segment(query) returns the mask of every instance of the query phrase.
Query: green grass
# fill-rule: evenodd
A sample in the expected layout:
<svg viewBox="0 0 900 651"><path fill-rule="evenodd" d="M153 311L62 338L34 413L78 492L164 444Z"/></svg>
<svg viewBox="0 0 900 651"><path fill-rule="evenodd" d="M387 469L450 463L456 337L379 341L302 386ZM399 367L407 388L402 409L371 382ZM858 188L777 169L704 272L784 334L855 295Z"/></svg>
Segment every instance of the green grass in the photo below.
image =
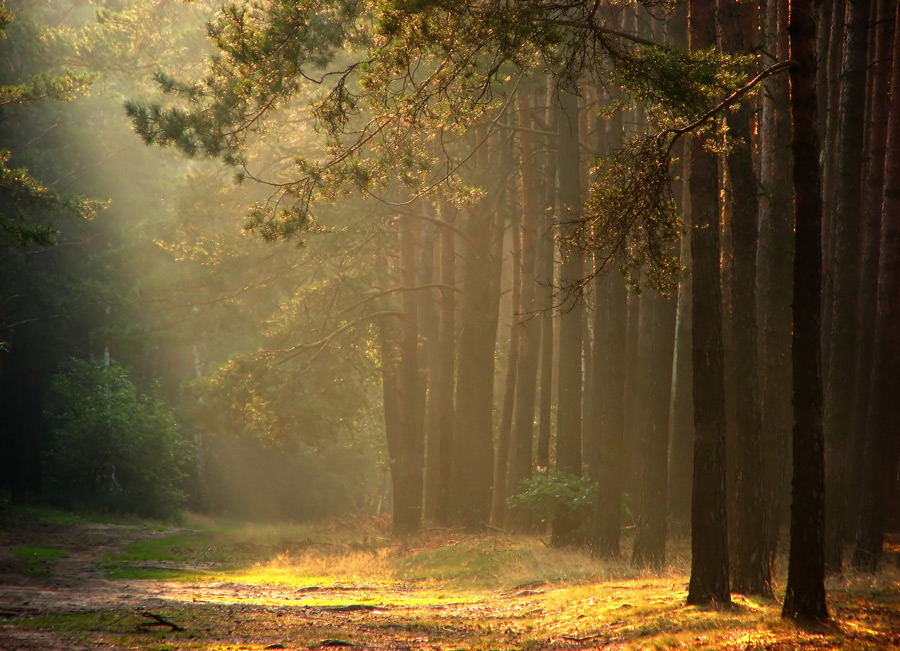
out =
<svg viewBox="0 0 900 651"><path fill-rule="evenodd" d="M51 572L52 563L57 560L68 557L69 553L62 549L39 547L20 547L12 550L13 554L18 560L17 569L23 573L38 576L48 576Z"/></svg>

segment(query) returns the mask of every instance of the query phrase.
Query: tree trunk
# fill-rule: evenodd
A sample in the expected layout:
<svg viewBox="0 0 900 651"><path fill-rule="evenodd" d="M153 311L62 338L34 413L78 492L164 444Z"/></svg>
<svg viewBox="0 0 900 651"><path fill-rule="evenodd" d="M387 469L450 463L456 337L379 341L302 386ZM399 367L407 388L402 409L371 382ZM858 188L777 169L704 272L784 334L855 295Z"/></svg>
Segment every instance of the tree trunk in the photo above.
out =
<svg viewBox="0 0 900 651"><path fill-rule="evenodd" d="M457 209L449 202L442 202L440 206L441 221L445 224L439 229L440 255L440 320L438 326L438 338L435 353L434 377L431 400L435 407L437 423L437 465L436 495L433 518L443 524L449 523L449 487L451 482L455 417L454 402L454 365L456 357L456 293L454 289L456 285L455 225Z"/></svg>
<svg viewBox="0 0 900 651"><path fill-rule="evenodd" d="M465 231L468 247L464 261L460 340L466 344L460 346L456 392L456 412L451 483L451 522L473 530L484 526L489 520L491 503L494 450L493 443L493 389L498 300L494 293L492 250L492 239L498 236L493 229L493 219L487 220L473 208L467 216Z"/></svg>
<svg viewBox="0 0 900 651"><path fill-rule="evenodd" d="M817 121L815 16L811 0L790 0L790 20L791 58L796 64L790 68L792 121L793 128L795 237L792 357L794 421L793 438L793 489L791 515L791 538L787 587L782 613L786 618L819 621L828 620L824 583L824 451L820 333L822 243L821 239L822 207L819 161L820 152Z"/></svg>
<svg viewBox="0 0 900 651"><path fill-rule="evenodd" d="M833 0L831 6L831 20L821 23L819 30L830 29L826 50L820 51L826 66L825 87L817 86L817 95L826 127L820 134L824 134L824 143L821 165L822 172L823 230L823 261L826 268L832 268L834 258L833 209L837 196L835 192L836 187L840 90L840 78L844 46L844 32L847 0ZM823 278L822 306L831 306L833 291L831 274L826 274ZM827 368L830 362L830 338L822 338L823 368ZM825 309L822 316L823 333L831 333L831 309Z"/></svg>
<svg viewBox="0 0 900 651"><path fill-rule="evenodd" d="M519 137L522 193L521 266L522 285L520 299L520 313L516 315L519 347L519 369L515 400L515 413L509 477L510 492L514 493L521 481L531 476L533 469L533 451L536 389L540 346L540 329L541 321L536 302L536 269L539 239L538 226L540 205L537 195L533 138L528 129L532 127L531 113L532 109L530 95L521 92L517 97L520 125L526 129ZM528 528L531 518L525 511L510 514L509 524L513 529L522 531Z"/></svg>
<svg viewBox="0 0 900 651"><path fill-rule="evenodd" d="M832 287L831 316L830 348L825 398L826 468L826 568L834 573L842 570L843 531L846 464L852 432L852 403L855 389L856 371L855 331L858 284L862 165L865 112L865 90L870 0L848 0L847 36L841 79L834 212L832 217L833 257L830 272Z"/></svg>
<svg viewBox="0 0 900 651"><path fill-rule="evenodd" d="M543 214L540 220L539 235L541 239L540 256L537 267L538 285L540 289L538 299L538 309L542 311L541 332L540 389L537 456L536 463L538 470L549 471L550 465L550 443L552 423L555 318L552 312L555 262L554 226L552 222L551 214L555 203L557 180L557 154L548 137L546 144L547 154L543 177L544 197ZM552 132L556 130L557 112L552 109L552 99L555 93L556 85L552 77L548 77L546 99L546 130Z"/></svg>
<svg viewBox="0 0 900 651"><path fill-rule="evenodd" d="M650 566L657 569L662 568L665 562L667 487L668 480L667 471L669 439L669 416L671 396L676 307L677 302L675 298L650 295L646 297L642 310L647 309L652 319L652 334L648 350L649 392L644 403L647 416L644 426L640 514L633 548L632 563L637 566Z"/></svg>
<svg viewBox="0 0 900 651"><path fill-rule="evenodd" d="M763 361L761 411L764 453L766 460L766 476L770 478L767 503L768 508L766 537L770 562L774 562L782 520L789 494L786 470L792 419L790 396L791 386L791 367L790 360L792 323L791 304L792 300L793 218L791 187L790 141L791 136L789 82L786 75L777 75L769 78L763 104L761 173L764 190L760 197L759 236L757 275L761 337L761 353ZM767 6L767 51L776 52L779 62L790 58L787 32L788 0L772 0Z"/></svg>
<svg viewBox="0 0 900 651"><path fill-rule="evenodd" d="M563 263L560 272L560 336L558 368L559 372L557 410L557 471L581 475L582 366L582 297L576 285L583 277L583 264L581 253L573 248L560 251ZM558 132L560 227L564 235L572 228L581 208L580 185L580 161L578 153L579 134L577 97L571 92L560 90L561 112L559 116ZM574 543L580 523L575 512L565 509L554 518L552 525L552 539L554 546Z"/></svg>
<svg viewBox="0 0 900 651"><path fill-rule="evenodd" d="M715 155L704 149L702 140L693 137L690 148L690 190L692 223L691 250L693 265L692 311L693 315L693 387L695 434L692 491L692 561L687 603L693 605L730 603L729 572L725 493L725 412L719 245L719 219L717 165ZM700 51L715 45L715 6L701 0L689 0L689 41L691 51Z"/></svg>
<svg viewBox="0 0 900 651"><path fill-rule="evenodd" d="M515 213L510 228L512 262L512 290L510 304L510 322L505 389L504 390L497 450L494 469L494 479L491 520L497 527L505 520L506 500L515 484L507 484L509 466L514 410L519 367L520 340L521 288L523 280L521 265L522 249L520 223L522 218Z"/></svg>
<svg viewBox="0 0 900 651"><path fill-rule="evenodd" d="M856 381L853 405L853 431L864 435L854 436L849 461L846 504L851 506L846 512L844 530L855 537L859 523L857 507L860 503L866 428L869 408L877 297L881 212L884 182L887 132L890 110L890 94L883 91L890 84L894 26L897 9L897 0L879 0L876 19L874 52L870 66L870 100L868 138L868 161L866 174L862 229L862 247L859 273L856 336Z"/></svg>
<svg viewBox="0 0 900 651"><path fill-rule="evenodd" d="M860 520L853 562L857 569L867 572L876 572L883 553L886 501L889 486L896 480L889 477L889 471L896 471L897 435L900 424L900 353L900 246L900 93L891 93L881 223L880 252L876 317L870 403L866 440ZM891 88L900 88L900 19L895 23Z"/></svg>
<svg viewBox="0 0 900 651"><path fill-rule="evenodd" d="M726 120L728 130L737 142L727 152L726 161L731 181L731 238L732 260L731 289L733 383L735 404L736 460L737 531L735 566L732 589L745 594L772 596L770 559L767 548L765 516L767 512L760 411L759 384L758 333L756 305L758 190L750 147L750 104L742 103L740 107L728 114ZM719 0L719 18L722 53L736 55L745 53L742 32L741 10L737 0Z"/></svg>
<svg viewBox="0 0 900 651"><path fill-rule="evenodd" d="M619 556L621 535L623 488L624 408L626 323L627 294L624 279L618 271L613 269L608 271L600 280L601 299L597 307L598 315L602 315L603 321L599 339L595 339L597 365L593 375L595 388L593 392L594 401L599 401L601 411L599 416L600 436L600 457L598 465L598 494L594 517L592 540L593 553L605 557Z"/></svg>
<svg viewBox="0 0 900 651"><path fill-rule="evenodd" d="M421 220L412 216L399 218L400 241L401 307L401 320L397 385L399 406L399 440L393 458L392 470L397 476L394 486L394 531L405 533L417 531L421 526L423 502L424 458L424 397L419 361L418 294L418 263Z"/></svg>
<svg viewBox="0 0 900 651"><path fill-rule="evenodd" d="M693 437L692 367L691 352L691 278L690 233L689 229L682 234L680 245L680 262L685 271L679 279L677 297L675 339L673 357L669 460L668 514L673 531L678 536L686 535L690 530L691 491ZM689 166L689 140L682 139L677 145L675 154L679 161L680 178L673 185L673 194L678 202L683 223L690 223ZM681 2L667 24L672 44L682 50L687 50L687 5Z"/></svg>

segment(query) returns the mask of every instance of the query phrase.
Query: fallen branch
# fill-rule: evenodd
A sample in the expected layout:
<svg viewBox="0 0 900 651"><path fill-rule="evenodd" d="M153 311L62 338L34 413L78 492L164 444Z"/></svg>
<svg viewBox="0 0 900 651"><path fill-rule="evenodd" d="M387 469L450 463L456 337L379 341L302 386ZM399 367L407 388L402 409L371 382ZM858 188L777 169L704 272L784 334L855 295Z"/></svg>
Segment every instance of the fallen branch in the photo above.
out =
<svg viewBox="0 0 900 651"><path fill-rule="evenodd" d="M145 611L140 611L140 615L155 621L151 622L142 622L139 626L143 627L164 626L168 626L173 631L184 631L185 629L174 623L162 616L157 614Z"/></svg>

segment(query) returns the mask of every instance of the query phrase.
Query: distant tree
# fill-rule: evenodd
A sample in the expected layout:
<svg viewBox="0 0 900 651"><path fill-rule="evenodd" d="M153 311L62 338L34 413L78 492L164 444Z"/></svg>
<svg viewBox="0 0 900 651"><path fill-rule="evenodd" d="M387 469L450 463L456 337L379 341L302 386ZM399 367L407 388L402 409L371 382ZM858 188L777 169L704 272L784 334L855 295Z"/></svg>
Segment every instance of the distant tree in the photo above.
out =
<svg viewBox="0 0 900 651"><path fill-rule="evenodd" d="M560 286L562 295L559 320L558 398L556 464L556 472L580 475L582 470L582 314L583 310L581 294L576 285L584 278L584 265L580 250L563 247L561 251ZM579 108L574 89L562 89L559 94L560 112L557 119L558 139L558 157L559 217L561 238L565 238L577 224L581 201L579 148ZM559 545L576 543L580 524L577 513L561 510L553 521L552 542Z"/></svg>

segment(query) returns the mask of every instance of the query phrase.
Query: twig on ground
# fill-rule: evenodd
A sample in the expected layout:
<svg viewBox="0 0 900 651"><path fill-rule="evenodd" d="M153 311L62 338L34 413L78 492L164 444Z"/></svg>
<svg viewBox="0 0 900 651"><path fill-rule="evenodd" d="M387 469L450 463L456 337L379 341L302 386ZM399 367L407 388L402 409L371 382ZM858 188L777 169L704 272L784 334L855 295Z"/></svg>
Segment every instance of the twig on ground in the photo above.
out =
<svg viewBox="0 0 900 651"><path fill-rule="evenodd" d="M141 616L154 620L153 622L144 622L138 625L142 627L163 626L168 626L173 631L184 631L185 629L160 615L146 611L140 611Z"/></svg>

